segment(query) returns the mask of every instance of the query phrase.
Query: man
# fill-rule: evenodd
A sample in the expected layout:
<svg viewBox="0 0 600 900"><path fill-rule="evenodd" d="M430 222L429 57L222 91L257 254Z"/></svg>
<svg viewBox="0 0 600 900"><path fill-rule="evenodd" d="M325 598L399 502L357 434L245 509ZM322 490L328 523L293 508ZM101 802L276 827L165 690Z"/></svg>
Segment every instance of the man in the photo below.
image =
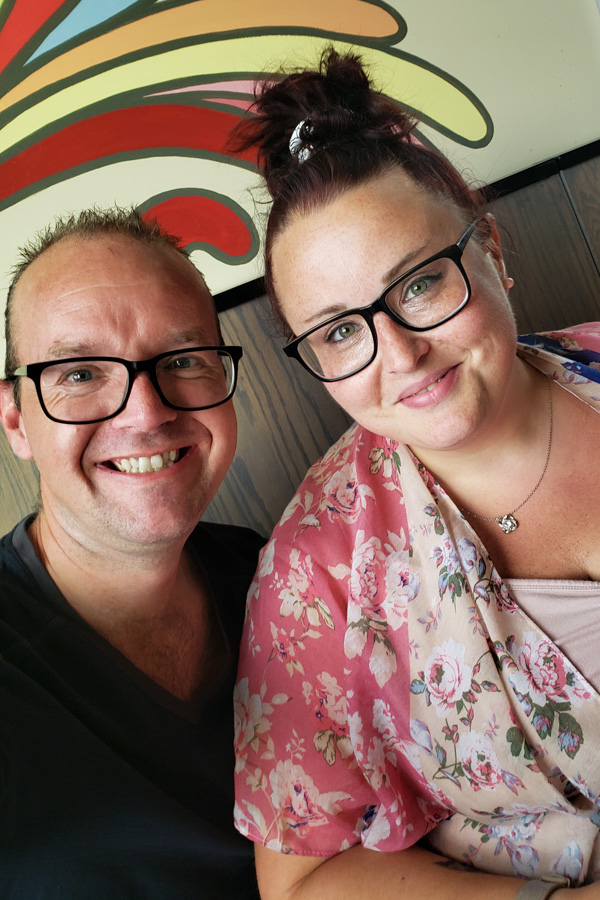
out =
<svg viewBox="0 0 600 900"><path fill-rule="evenodd" d="M87 212L59 223L26 249L10 289L7 313L7 378L0 383L0 418L14 453L36 463L40 477L40 509L0 541L0 895L4 900L44 898L177 900L213 898L238 900L255 896L251 846L233 830L232 685L245 596L262 539L243 528L197 524L229 467L235 451L236 423L232 402L239 348L223 348L213 302L200 274L170 238L132 212Z"/></svg>

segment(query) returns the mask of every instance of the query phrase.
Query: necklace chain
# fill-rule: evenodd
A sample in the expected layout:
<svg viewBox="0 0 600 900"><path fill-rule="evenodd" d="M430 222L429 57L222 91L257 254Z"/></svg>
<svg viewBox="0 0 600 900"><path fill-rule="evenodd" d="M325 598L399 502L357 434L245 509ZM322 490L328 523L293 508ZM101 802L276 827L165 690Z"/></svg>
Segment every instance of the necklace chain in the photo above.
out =
<svg viewBox="0 0 600 900"><path fill-rule="evenodd" d="M553 417L552 398L549 379L543 374L547 388L548 394L549 420L549 429L546 455L542 471L536 484L524 500L512 510L500 516L492 517L488 517L476 514L460 506L461 511L476 519L488 521L496 522L502 531L507 534L513 532L518 526L518 522L514 517L514 513L521 509L531 498L538 489L544 477L548 466L551 451L553 428Z"/></svg>

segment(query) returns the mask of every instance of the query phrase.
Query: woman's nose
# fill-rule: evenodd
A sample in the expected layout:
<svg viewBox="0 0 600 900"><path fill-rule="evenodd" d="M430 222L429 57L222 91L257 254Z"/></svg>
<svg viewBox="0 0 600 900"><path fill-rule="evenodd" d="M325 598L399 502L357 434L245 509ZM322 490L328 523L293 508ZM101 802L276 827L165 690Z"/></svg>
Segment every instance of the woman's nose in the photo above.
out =
<svg viewBox="0 0 600 900"><path fill-rule="evenodd" d="M378 356L386 370L404 372L409 372L413 371L420 359L428 352L430 345L427 333L411 331L393 320L389 315L383 312L378 312L373 319L378 341Z"/></svg>

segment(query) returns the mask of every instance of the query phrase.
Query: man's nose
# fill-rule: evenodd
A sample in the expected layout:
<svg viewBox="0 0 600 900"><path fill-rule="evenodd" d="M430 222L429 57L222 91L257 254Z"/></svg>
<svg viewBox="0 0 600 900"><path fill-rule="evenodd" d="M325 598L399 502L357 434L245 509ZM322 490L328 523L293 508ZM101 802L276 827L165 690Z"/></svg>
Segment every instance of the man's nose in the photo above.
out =
<svg viewBox="0 0 600 900"><path fill-rule="evenodd" d="M389 371L408 372L413 371L419 361L429 351L430 343L427 332L414 332L404 327L385 312L377 312L373 319L378 341L378 354L385 369Z"/></svg>
<svg viewBox="0 0 600 900"><path fill-rule="evenodd" d="M167 422L172 421L177 417L177 411L164 404L151 381L147 372L136 372L133 377L133 382L126 406L113 420L114 427L141 427L145 430L151 430Z"/></svg>

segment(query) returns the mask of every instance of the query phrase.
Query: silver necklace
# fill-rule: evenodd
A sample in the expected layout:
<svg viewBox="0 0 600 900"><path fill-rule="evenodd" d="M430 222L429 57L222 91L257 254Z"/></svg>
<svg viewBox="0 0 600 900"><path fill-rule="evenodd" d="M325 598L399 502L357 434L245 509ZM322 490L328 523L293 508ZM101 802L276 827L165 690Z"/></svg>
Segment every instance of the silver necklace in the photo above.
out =
<svg viewBox="0 0 600 900"><path fill-rule="evenodd" d="M536 484L526 498L517 506L511 511L503 515L494 517L487 517L476 514L460 506L461 511L476 519L496 522L501 530L507 535L517 529L518 523L513 515L527 503L538 489L543 479L547 469L549 461L552 441L553 423L552 399L550 385L548 378L543 374L548 392L549 420L549 429L546 455L542 471Z"/></svg>

